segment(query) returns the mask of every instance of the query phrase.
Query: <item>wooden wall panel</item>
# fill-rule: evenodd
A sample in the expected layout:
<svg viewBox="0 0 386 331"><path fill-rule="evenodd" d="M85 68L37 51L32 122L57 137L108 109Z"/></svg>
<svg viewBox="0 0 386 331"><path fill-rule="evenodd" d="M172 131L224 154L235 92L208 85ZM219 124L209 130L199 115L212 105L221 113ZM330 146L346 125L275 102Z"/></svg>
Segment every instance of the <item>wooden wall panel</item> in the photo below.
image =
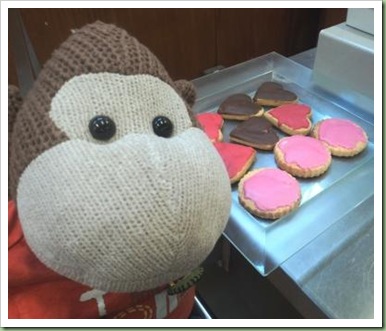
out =
<svg viewBox="0 0 386 331"><path fill-rule="evenodd" d="M184 78L191 79L201 76L204 70L219 65L230 66L273 51L289 56L316 46L319 30L328 26L336 24L345 20L347 9L283 9L279 8L265 9L76 9L21 9L21 15L40 62L44 63L49 57L53 50L61 44L74 29L98 20L116 24L135 36L158 56L174 79ZM8 77L9 83L17 83L16 73L12 54L9 46L9 73ZM10 43L13 35L9 35Z"/></svg>
<svg viewBox="0 0 386 331"><path fill-rule="evenodd" d="M270 52L275 51L285 56L289 56L316 46L319 13L319 9L271 9L220 9L218 12L217 23L218 21L217 29L218 33L217 42L218 62L226 66L232 65Z"/></svg>
<svg viewBox="0 0 386 331"><path fill-rule="evenodd" d="M287 9L288 13L290 17L290 23L288 27L287 51L286 56L291 56L311 48L316 47L318 38L319 29L319 25L320 9L312 8L310 9Z"/></svg>
<svg viewBox="0 0 386 331"><path fill-rule="evenodd" d="M47 60L54 49L69 36L71 29L78 28L86 24L99 20L109 23L113 23L123 28L136 37L156 54L174 79L184 78L189 79L202 75L203 70L215 65L215 11L210 9L22 9L21 13L24 23L37 54L38 59L42 63Z"/></svg>
<svg viewBox="0 0 386 331"><path fill-rule="evenodd" d="M346 21L347 13L347 8L336 8L332 9L326 8L321 9L321 10L319 22L319 28L320 30Z"/></svg>

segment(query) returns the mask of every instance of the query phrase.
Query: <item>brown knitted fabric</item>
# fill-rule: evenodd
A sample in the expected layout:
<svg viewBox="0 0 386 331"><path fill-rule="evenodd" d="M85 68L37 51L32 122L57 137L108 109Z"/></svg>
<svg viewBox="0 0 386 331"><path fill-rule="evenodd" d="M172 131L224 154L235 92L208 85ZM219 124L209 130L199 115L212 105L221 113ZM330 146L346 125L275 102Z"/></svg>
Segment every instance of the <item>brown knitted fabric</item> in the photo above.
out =
<svg viewBox="0 0 386 331"><path fill-rule="evenodd" d="M20 92L17 86L9 85L8 88L8 133L11 134L13 125L18 111L19 110L22 103L22 99L20 95Z"/></svg>
<svg viewBox="0 0 386 331"><path fill-rule="evenodd" d="M98 73L103 72L118 73L124 75L147 74L158 77L176 89L185 100L192 119L194 121L190 107L194 103L195 95L193 85L186 81L181 81L175 84L172 80L159 60L143 45L125 31L115 26L100 22L96 22L78 30L73 34L57 49L46 63L32 89L28 94L15 122L11 143L9 186L12 198L16 199L16 188L20 176L29 163L44 151L68 139L65 134L54 125L48 115L52 98L64 83L75 76L87 73Z"/></svg>
<svg viewBox="0 0 386 331"><path fill-rule="evenodd" d="M13 127L17 113L21 107L22 101L18 87L11 85L9 86L8 87L8 167L10 170L10 148L11 136L13 131ZM8 177L8 197L9 199L11 194L10 190L9 175Z"/></svg>
<svg viewBox="0 0 386 331"><path fill-rule="evenodd" d="M179 93L189 106L188 109L190 117L194 126L198 126L198 123L191 109L196 99L196 91L192 83L186 80L178 80L174 82L176 88Z"/></svg>
<svg viewBox="0 0 386 331"><path fill-rule="evenodd" d="M190 107L192 107L195 101L196 97L196 89L195 91L193 84L186 80L178 80L174 82L176 87L179 91L181 96L183 97Z"/></svg>

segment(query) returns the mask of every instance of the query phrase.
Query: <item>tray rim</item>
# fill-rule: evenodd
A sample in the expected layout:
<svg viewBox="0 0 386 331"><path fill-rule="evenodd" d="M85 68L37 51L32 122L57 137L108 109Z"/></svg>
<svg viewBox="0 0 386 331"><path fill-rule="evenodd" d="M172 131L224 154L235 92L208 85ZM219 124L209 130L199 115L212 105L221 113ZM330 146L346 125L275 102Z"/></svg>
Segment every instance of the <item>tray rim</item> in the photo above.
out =
<svg viewBox="0 0 386 331"><path fill-rule="evenodd" d="M354 114L345 108L350 105L343 101L339 103L329 100L326 95L320 94L318 90L315 90L312 81L312 70L301 65L275 52L262 56L223 70L212 75L206 83L203 78L192 81L199 90L197 103L199 103L212 98L216 95L223 94L235 87L235 83L229 85L229 76L234 74L233 81L245 76L238 71L258 65L261 61L265 66L265 73L269 74L271 72L273 78L286 80L299 86L309 93L313 93L330 104L334 104L341 109L365 122L372 127L372 131L374 131L374 124L360 111ZM272 264L269 260L272 256L265 251L265 241L267 237L266 233L256 239L254 243L258 245L257 249L261 249L260 255L255 253L251 254L248 247L240 247L237 242L241 240L234 233L233 228L235 225L234 217L238 217L243 208L233 201L229 223L224 232L224 236L231 242L263 276L267 276L294 254L303 247L315 239L329 227L336 223L339 219L337 219L319 233L305 243L295 251L290 254L283 260ZM264 68L259 71L249 70L247 77L247 82L255 80L264 75ZM295 79L288 79L285 75L285 66L290 66L290 72L296 72ZM367 199L374 194L374 186L369 194L368 190L361 201L353 201L353 205L357 205L362 201ZM374 152L364 163L366 165L374 162ZM370 172L367 176L374 175L374 166L372 166ZM221 83L217 90L212 86ZM364 164L353 170L362 169ZM271 264L268 268L266 264L268 260ZM326 188L330 190L335 183ZM209 87L209 92L204 90ZM371 141L373 141L373 132L372 134ZM338 185L341 179L337 180ZM343 213L342 217L347 213ZM348 212L354 209L349 209Z"/></svg>

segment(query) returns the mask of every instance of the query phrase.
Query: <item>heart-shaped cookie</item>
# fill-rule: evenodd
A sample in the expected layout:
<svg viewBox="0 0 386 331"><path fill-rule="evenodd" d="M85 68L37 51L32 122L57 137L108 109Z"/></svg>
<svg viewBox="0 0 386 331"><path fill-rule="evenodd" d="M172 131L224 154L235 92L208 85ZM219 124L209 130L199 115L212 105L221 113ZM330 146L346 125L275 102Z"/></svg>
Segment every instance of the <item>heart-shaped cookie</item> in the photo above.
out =
<svg viewBox="0 0 386 331"><path fill-rule="evenodd" d="M221 130L222 127L224 122L223 118L219 115L215 113L204 113L200 114L197 114L196 117L197 120L206 134L212 142L216 142L221 141L223 140L223 136Z"/></svg>
<svg viewBox="0 0 386 331"><path fill-rule="evenodd" d="M221 103L219 107L218 112L224 119L235 120L246 120L253 116L262 116L264 111L262 107L254 102L248 95L244 94L235 94L230 96Z"/></svg>
<svg viewBox="0 0 386 331"><path fill-rule="evenodd" d="M274 131L270 122L263 117L253 117L239 124L236 128L231 131L230 136L230 140L241 144L264 150L272 150L279 139L277 135Z"/></svg>
<svg viewBox="0 0 386 331"><path fill-rule="evenodd" d="M263 106L278 106L283 104L292 103L296 103L298 99L296 94L283 88L282 84L271 82L265 82L258 88L253 99L257 103Z"/></svg>
<svg viewBox="0 0 386 331"><path fill-rule="evenodd" d="M264 117L275 126L284 132L290 135L300 134L301 135L306 135L310 132L312 125L310 118L311 116L311 109L308 105L302 104L287 104L274 108L270 109L269 111L265 112Z"/></svg>
<svg viewBox="0 0 386 331"><path fill-rule="evenodd" d="M216 142L214 145L223 160L227 170L230 180L232 184L240 180L255 160L256 152L253 148L236 144L230 143Z"/></svg>

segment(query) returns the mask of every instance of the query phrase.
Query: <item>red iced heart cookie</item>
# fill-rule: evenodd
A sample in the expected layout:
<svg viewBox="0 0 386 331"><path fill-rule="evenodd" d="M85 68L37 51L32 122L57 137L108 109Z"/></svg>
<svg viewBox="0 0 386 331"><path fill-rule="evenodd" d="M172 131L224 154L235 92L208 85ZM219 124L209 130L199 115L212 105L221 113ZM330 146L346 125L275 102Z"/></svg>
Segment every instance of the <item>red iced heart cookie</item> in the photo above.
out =
<svg viewBox="0 0 386 331"><path fill-rule="evenodd" d="M312 125L310 118L311 116L311 109L308 105L302 104L286 104L281 106L274 108L268 111L264 114L265 118L282 131L290 135L300 134L302 135L306 135L310 132Z"/></svg>
<svg viewBox="0 0 386 331"><path fill-rule="evenodd" d="M298 98L296 94L283 88L284 87L280 84L272 82L265 82L258 88L253 99L257 103L264 106L278 106L284 104L292 103L296 103Z"/></svg>
<svg viewBox="0 0 386 331"><path fill-rule="evenodd" d="M204 113L196 115L196 118L199 123L206 134L212 142L222 141L223 137L221 130L222 127L224 122L223 118L219 115L215 113Z"/></svg>
<svg viewBox="0 0 386 331"><path fill-rule="evenodd" d="M229 177L232 184L238 181L246 172L255 160L256 152L252 147L249 147L231 143L226 143L218 142L213 144L223 160L225 165L228 172Z"/></svg>

